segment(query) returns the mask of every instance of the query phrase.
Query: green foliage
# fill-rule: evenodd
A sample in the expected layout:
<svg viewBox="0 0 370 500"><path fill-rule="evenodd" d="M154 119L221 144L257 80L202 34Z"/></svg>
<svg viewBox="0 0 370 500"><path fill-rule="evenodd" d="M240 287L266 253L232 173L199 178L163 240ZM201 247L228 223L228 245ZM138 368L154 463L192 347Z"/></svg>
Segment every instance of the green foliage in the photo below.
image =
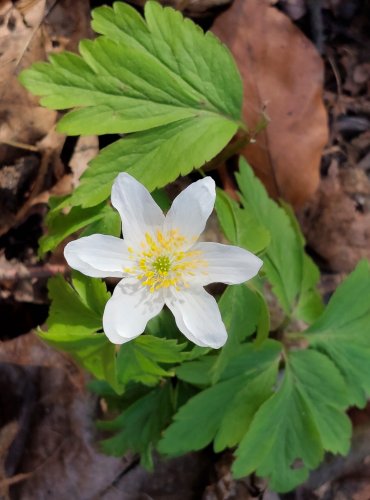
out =
<svg viewBox="0 0 370 500"><path fill-rule="evenodd" d="M272 394L272 388L276 380L277 364L281 348L280 344L274 341L268 340L259 348L248 344L239 349L239 354L230 360L216 385L201 392L187 402L174 417L174 421L165 432L158 448L160 452L172 456L203 448L213 440L216 451L220 451L228 446L234 446L245 433L248 428L254 414L263 401Z"/></svg>
<svg viewBox="0 0 370 500"><path fill-rule="evenodd" d="M101 442L101 447L104 452L116 456L121 456L128 451L141 453L141 461L144 466L150 469L153 467L152 455L152 451L160 436L162 429L167 425L174 411L173 391L170 384L166 383L155 388L145 395L139 398L125 409L116 419L99 423L99 428L105 430L115 432L114 436Z"/></svg>
<svg viewBox="0 0 370 500"><path fill-rule="evenodd" d="M266 323L264 316L269 312L264 306L262 297L242 284L228 287L222 296L219 302L220 311L228 333L228 340L219 355L213 369L213 375L215 382L220 375L231 357L238 353L241 344L244 340L252 335L257 330L261 330ZM268 331L263 333L263 337L268 336Z"/></svg>
<svg viewBox="0 0 370 500"><path fill-rule="evenodd" d="M128 343L122 345L119 352L117 361L118 375L119 381L124 385L131 381L141 382L146 385L154 385L158 383L161 378L166 377L173 376L175 372L166 370L159 363L174 364L181 362L184 358L182 351L187 344L178 344L176 340L168 340L148 335L144 335L135 339Z"/></svg>
<svg viewBox="0 0 370 500"><path fill-rule="evenodd" d="M47 218L47 222L49 227L49 232L40 239L39 244L39 252L41 255L53 249L68 236L89 224L89 231L86 231L83 235L98 233L103 234L109 234L115 236L119 236L121 229L121 222L118 212L112 209L112 207L104 203L87 209L80 207L73 207L67 215L62 212L50 212Z"/></svg>
<svg viewBox="0 0 370 500"><path fill-rule="evenodd" d="M273 202L246 162L242 160L237 178L240 195L240 204L218 189L216 209L221 228L230 242L260 254L264 262L261 277L248 284L226 288L218 304L230 337L219 351L181 343L174 319L166 310L150 321L144 335L116 348L102 332L102 314L110 296L103 281L73 274L71 284L59 275L49 280L50 312L47 331L38 333L48 343L69 353L96 378L90 385L118 415L114 420L99 423L100 428L113 434L102 442L103 451L119 456L129 450L140 453L144 465L151 468L153 449L171 457L212 444L216 452L236 446L233 474L238 478L253 472L270 479L270 488L283 493L305 480L310 470L317 466L326 452L346 454L350 442L350 422L344 411L351 405L364 406L370 393L370 265L363 261L338 289L325 310L317 290L319 271L304 250L305 242L293 212L286 204ZM117 213L107 202L115 175L126 170L153 191L213 159L225 146L242 125L242 81L227 47L174 10L148 0L144 18L127 4L119 3L93 10L93 29L101 36L80 43L80 55L65 52L51 57L49 63L39 63L22 73L21 80L49 108L69 110L59 123L59 130L71 134L124 134L119 140L102 150L83 175L80 186L70 196L50 201L49 232L40 242L40 254L50 251L74 232L83 230L82 235L101 233L119 236L122 224ZM267 279L286 317L279 331L281 342L267 338L270 330L268 306L262 292ZM290 334L283 330L292 318L309 324L307 331ZM163 189L154 192L162 208L168 208L168 199Z"/></svg>
<svg viewBox="0 0 370 500"><path fill-rule="evenodd" d="M21 73L20 80L32 93L41 97L41 104L54 109L76 108L65 115L58 124L59 130L70 135L118 133L127 135L102 151L82 176L81 184L71 196L61 201L58 208L80 205L84 208L94 207L108 198L113 180L119 172L128 171L151 190L165 185L210 160L225 147L241 125L242 83L236 66L227 48L211 33L204 34L200 28L172 8L163 8L157 2L147 1L144 20L132 6L117 2L112 7L100 7L93 11L93 28L100 36L93 41L85 40L80 43L80 55L65 52L51 56L49 63L38 63ZM84 216L86 224L90 223L88 214L70 215L72 227L77 216L80 228ZM43 241L43 251L53 248L54 240Z"/></svg>
<svg viewBox="0 0 370 500"><path fill-rule="evenodd" d="M305 480L308 475L308 470L317 466L323 458L324 450L343 453L348 452L350 433L350 421L343 411L348 405L348 399L344 382L339 372L328 358L317 352L309 350L293 352L289 355L282 383L274 395L263 404L254 416L253 420L236 453L237 458L232 467L235 477L241 477L255 471L260 475L270 477L270 487L279 492L288 491Z"/></svg>
<svg viewBox="0 0 370 500"><path fill-rule="evenodd" d="M49 344L71 354L80 364L97 378L108 381L115 390L121 391L121 387L117 379L116 368L115 346L111 344L103 333L98 333L102 328L102 316L105 304L110 296L102 280L88 278L78 273L74 273L73 287L64 280L62 276L57 276L50 279L48 284L49 296L52 302L47 323L48 327L48 332L39 331L40 337Z"/></svg>
<svg viewBox="0 0 370 500"><path fill-rule="evenodd" d="M360 407L364 407L370 394L370 269L368 261L361 261L353 272L336 290L323 314L305 333L305 338L311 346L327 354L337 366L341 372L347 384L350 397L350 403Z"/></svg>
<svg viewBox="0 0 370 500"><path fill-rule="evenodd" d="M270 240L263 256L264 265L263 269L285 313L308 322L314 321L322 310L322 305L320 297L316 289L316 285L319 278L319 273L312 261L304 252L304 240L293 214L289 213L269 198L265 189L245 161L241 159L240 172L236 175L241 195L241 200L244 210L269 232Z"/></svg>
<svg viewBox="0 0 370 500"><path fill-rule="evenodd" d="M254 216L252 212L244 209L223 190L217 188L217 195L215 207L220 225L227 239L234 244L245 248L254 253L261 253L270 244L270 234L266 227L260 224Z"/></svg>
<svg viewBox="0 0 370 500"><path fill-rule="evenodd" d="M98 157L93 160L81 179L81 184L64 203L89 207L100 203L110 195L111 186L114 179L120 172L125 171L132 175L150 190L163 186L174 180L180 175L188 174L193 168L201 166L216 155L235 133L237 127L232 122L216 115L212 117L204 116L200 112L200 118L195 121L191 119L181 120L177 122L153 129L128 135L102 150Z"/></svg>

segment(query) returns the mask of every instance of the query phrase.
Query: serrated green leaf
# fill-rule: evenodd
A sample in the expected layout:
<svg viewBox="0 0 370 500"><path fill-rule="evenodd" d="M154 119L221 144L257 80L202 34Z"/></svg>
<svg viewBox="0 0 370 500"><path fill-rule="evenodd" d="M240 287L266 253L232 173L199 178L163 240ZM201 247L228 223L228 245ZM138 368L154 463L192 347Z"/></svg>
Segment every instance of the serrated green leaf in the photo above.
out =
<svg viewBox="0 0 370 500"><path fill-rule="evenodd" d="M240 388L240 390L226 411L221 421L218 431L214 440L214 451L219 452L228 447L232 447L238 444L244 436L250 426L256 412L265 401L271 396L273 387L276 382L278 367L278 359L270 365L262 365L260 371L256 371L246 378ZM234 379L230 379L224 383L225 385L224 390L229 386L231 392L236 390L238 384L233 384Z"/></svg>
<svg viewBox="0 0 370 500"><path fill-rule="evenodd" d="M111 207L102 202L102 204L86 209L79 207L73 207L67 215L61 212L53 213L48 222L48 232L46 235L42 236L39 242L39 250L41 255L53 249L68 236L89 224L95 223L96 228L97 227L103 228L107 221L107 218L112 217L112 213L116 214ZM109 231L102 234L111 234ZM96 225L98 223L100 223L100 227Z"/></svg>
<svg viewBox="0 0 370 500"><path fill-rule="evenodd" d="M187 344L179 344L174 340L168 340L148 335L143 335L130 342L122 345L118 354L117 363L117 372L119 381L124 385L131 381L140 382L147 385L155 385L163 377L168 377L174 375L173 371L166 370L159 364L175 364L180 362L184 359L182 352Z"/></svg>
<svg viewBox="0 0 370 500"><path fill-rule="evenodd" d="M285 313L289 316L294 316L299 319L308 320L316 319L317 315L321 312L320 299L316 290L316 286L319 276L316 268L313 263L304 253L304 240L298 224L292 211L278 206L273 200L269 198L265 189L261 183L255 176L249 165L242 159L240 163L240 171L236 176L241 195L241 199L244 209L255 217L259 223L267 229L272 237L263 257L264 264L263 269Z"/></svg>
<svg viewBox="0 0 370 500"><path fill-rule="evenodd" d="M215 207L220 225L227 239L233 244L245 248L254 253L260 253L270 244L270 233L265 227L258 222L251 212L240 207L238 203L229 196L221 189L217 189L217 195Z"/></svg>
<svg viewBox="0 0 370 500"><path fill-rule="evenodd" d="M212 355L208 356L205 356L200 359L188 361L183 363L179 366L175 368L175 372L177 377L181 380L196 386L203 387L207 386L212 384L213 376L213 367L217 358L216 356Z"/></svg>
<svg viewBox="0 0 370 500"><path fill-rule="evenodd" d="M370 392L370 264L366 261L361 261L356 268L336 290L322 315L305 333L305 337L311 346L323 352L329 356L339 369L347 382L351 403L361 407L365 405Z"/></svg>
<svg viewBox="0 0 370 500"><path fill-rule="evenodd" d="M338 370L326 356L311 350L293 352L289 355L282 384L274 395L264 403L256 413L252 422L236 453L237 457L233 465L234 477L242 477L254 471L259 475L270 479L270 488L278 492L287 492L307 478L309 469L315 468L323 458L324 450L343 453L348 451L351 427L350 422L344 411L348 403L345 384Z"/></svg>
<svg viewBox="0 0 370 500"><path fill-rule="evenodd" d="M178 340L180 337L178 329L173 315L169 309L165 307L162 311L148 322L145 331L147 333L150 335L166 339L173 339ZM184 340L184 336L182 335L182 340Z"/></svg>
<svg viewBox="0 0 370 500"><path fill-rule="evenodd" d="M105 282L100 279L92 279L77 271L72 271L72 280L73 288L77 291L79 300L88 308L96 313L99 318L99 329L102 325L102 318L105 306L111 295L107 290Z"/></svg>
<svg viewBox="0 0 370 500"><path fill-rule="evenodd" d="M304 254L303 259L303 270L300 295L294 311L293 315L298 318L309 324L313 323L322 313L324 309L323 301L320 293L317 287L320 277L320 273L318 268L307 254Z"/></svg>
<svg viewBox="0 0 370 500"><path fill-rule="evenodd" d="M115 3L113 7L101 7L93 11L93 28L103 35L92 41L87 39L80 44L80 56L66 52L51 56L50 63L37 63L20 75L21 81L33 93L40 96L43 105L56 109L79 108L66 114L59 123L59 129L69 134L125 133L130 135L105 149L84 174L80 186L74 194L58 206L81 205L86 208L96 205L108 197L113 180L119 172L128 171L151 190L165 185L180 175L184 175L213 158L229 141L240 126L242 99L242 84L238 70L228 49L212 33L205 33L191 21L186 19L177 11L150 1L145 4L145 20L128 4Z"/></svg>
<svg viewBox="0 0 370 500"><path fill-rule="evenodd" d="M256 331L260 316L263 311L261 309L261 300L258 295L243 284L228 287L223 294L219 302L219 306L222 317L228 333L228 338L226 343L222 349L213 368L213 373L214 381L216 381L223 371L230 358L234 356L238 351L242 342Z"/></svg>
<svg viewBox="0 0 370 500"><path fill-rule="evenodd" d="M98 157L93 160L81 179L81 184L64 204L80 205L87 207L96 205L109 197L113 181L120 172L126 171L142 183L151 191L158 187L162 187L173 181L180 175L185 175L213 158L228 142L237 130L237 125L231 121L217 116L208 116L200 112L198 120L183 120L154 129L129 135L108 146L101 151Z"/></svg>
<svg viewBox="0 0 370 500"><path fill-rule="evenodd" d="M102 315L105 304L109 297L104 283L100 280L88 278L76 272L73 281L74 288L65 281L62 276L56 276L50 279L48 284L49 296L52 300L49 316L47 322L48 332L39 331L39 336L50 345L69 353L87 370L99 379L106 380L118 393L121 389L116 376L116 364L115 347L106 337L103 333L98 333L102 327Z"/></svg>
<svg viewBox="0 0 370 500"><path fill-rule="evenodd" d="M104 210L103 216L94 222L90 223L80 234L80 237L88 236L94 234L100 234L109 235L117 237L120 237L122 224L120 216L118 212L109 205L107 205Z"/></svg>
<svg viewBox="0 0 370 500"><path fill-rule="evenodd" d="M162 8L157 2L147 2L145 6L145 16L146 24L136 12L125 4L117 2L113 6L113 10L102 7L93 11L93 25L94 30L119 43L123 43L141 50L150 54L160 61L171 73L180 77L182 82L186 83L190 92L200 98L204 106L207 102L216 109L221 108L224 114L239 120L241 114L242 92L241 80L237 67L226 46L221 43L211 32L204 33L198 26L188 19L184 18L179 12L170 8Z"/></svg>
<svg viewBox="0 0 370 500"><path fill-rule="evenodd" d="M317 285L320 279L320 273L319 269L305 252L303 256L302 284L298 302L295 308L293 315L309 324L316 320L324 310L324 306L321 295L317 288ZM298 221L292 207L283 200L280 200L280 204L287 215L298 239L303 247L305 246L306 242Z"/></svg>
<svg viewBox="0 0 370 500"><path fill-rule="evenodd" d="M104 7L93 11L94 20L93 27L105 35L93 40L83 40L79 47L81 57L68 52L51 56L50 63L38 63L21 74L21 82L35 94L42 96L40 104L55 109L80 108L63 116L58 129L71 135L86 134L127 133L141 131L195 116L202 110L224 115L236 120L240 120L242 92L241 81L235 64L227 48L212 34L205 34L192 22L184 19L180 13L170 8L164 9L154 2L147 2L145 10L147 25L143 31L133 29L129 34L125 17L135 19L134 23L143 25L143 19L128 5L116 3L113 8ZM109 29L105 29L107 17L111 22ZM192 48L191 54L186 50ZM224 72L229 70L227 77Z"/></svg>
<svg viewBox="0 0 370 500"><path fill-rule="evenodd" d="M116 456L122 456L128 451L141 453L141 461L144 466L148 468L152 468L152 450L159 438L162 430L168 423L171 417L174 408L171 384L167 383L156 388L137 400L120 414L115 420L106 422L99 422L99 428L112 431L118 431L118 433L112 437L101 442L101 447L104 452Z"/></svg>
<svg viewBox="0 0 370 500"><path fill-rule="evenodd" d="M214 439L216 452L228 446L236 444L246 432L253 415L261 404L272 392L272 387L275 382L278 362L281 346L277 341L267 341L262 347L257 348L252 344L244 345L239 356L237 367L232 367L217 384L201 392L187 402L174 417L174 421L165 432L163 438L159 444L158 449L161 453L172 456L180 455L189 451L201 449L207 445Z"/></svg>
<svg viewBox="0 0 370 500"><path fill-rule="evenodd" d="M49 334L55 332L56 335L66 334L68 336L74 333L83 334L88 334L101 328L102 322L100 311L90 308L82 299L73 287L66 282L62 276L58 275L50 279L48 283L49 296L52 301L47 322ZM86 277L85 280L93 281Z"/></svg>

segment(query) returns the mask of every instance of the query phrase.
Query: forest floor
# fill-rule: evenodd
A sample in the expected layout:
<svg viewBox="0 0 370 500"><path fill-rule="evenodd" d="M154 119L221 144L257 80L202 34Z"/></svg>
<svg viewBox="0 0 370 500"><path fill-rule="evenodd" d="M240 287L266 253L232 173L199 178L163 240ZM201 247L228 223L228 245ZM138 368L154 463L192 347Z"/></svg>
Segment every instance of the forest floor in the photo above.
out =
<svg viewBox="0 0 370 500"><path fill-rule="evenodd" d="M38 106L37 100L26 92L17 81L18 71L52 53L67 49L76 51L80 39L93 36L89 26L91 9L105 2L81 0L4 0L0 7L0 232L0 499L42 500L47 499L161 500L276 499L370 500L370 408L350 413L355 427L352 450L346 458L329 457L305 484L292 493L280 496L265 489L267 485L253 477L243 481L233 481L230 474L231 455L215 455L210 449L166 462L158 461L153 475L141 468L135 455L118 459L105 456L97 451L93 419L104 410L102 403L86 390L86 375L66 356L44 345L32 331L45 323L48 311L47 278L59 272L68 274L61 248L40 261L37 255L38 240L45 231L44 222L49 196L70 193L89 162L110 137L67 138L53 130L59 114ZM238 0L230 8L228 0L173 0L170 4L182 9L205 28L211 28L232 50L245 80L245 96L252 96L244 113L252 119L265 106L272 121L260 139L265 146L265 157L256 158L257 171L273 195L283 197L294 205L307 241L307 249L322 270L321 289L325 300L361 258L370 258L370 116L369 3L361 0L291 0L271 1L263 18L266 36L258 32L262 24L251 22L255 0L244 0L249 10ZM260 90L266 93L270 73L279 84L276 107L255 99ZM261 55L252 74L245 69L246 45ZM273 66L274 49L282 46L291 47L284 66ZM222 168L219 178L225 188L232 185L230 171ZM297 127L292 127L291 114L304 108Z"/></svg>

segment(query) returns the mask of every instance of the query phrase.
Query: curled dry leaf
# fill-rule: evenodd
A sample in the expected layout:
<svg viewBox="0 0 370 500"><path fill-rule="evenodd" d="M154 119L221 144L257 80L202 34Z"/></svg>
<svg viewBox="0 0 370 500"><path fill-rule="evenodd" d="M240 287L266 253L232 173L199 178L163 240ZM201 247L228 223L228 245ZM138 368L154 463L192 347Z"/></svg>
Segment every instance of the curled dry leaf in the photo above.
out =
<svg viewBox="0 0 370 500"><path fill-rule="evenodd" d="M255 129L264 110L271 121L265 130L259 133L255 142L250 144L243 150L243 154L248 160L273 197L282 197L297 208L310 198L318 187L321 154L328 137L327 117L322 98L323 76L323 63L314 46L292 23L289 18L270 5L267 0L235 0L231 8L218 18L212 30L231 50L237 62L244 81L244 103L243 110L244 118L250 130Z"/></svg>

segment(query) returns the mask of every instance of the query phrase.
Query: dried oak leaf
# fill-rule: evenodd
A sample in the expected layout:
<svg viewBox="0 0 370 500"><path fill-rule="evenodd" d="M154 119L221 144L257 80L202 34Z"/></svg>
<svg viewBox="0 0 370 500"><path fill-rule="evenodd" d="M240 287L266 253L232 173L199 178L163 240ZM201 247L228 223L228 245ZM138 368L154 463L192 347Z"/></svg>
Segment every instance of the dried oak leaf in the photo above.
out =
<svg viewBox="0 0 370 500"><path fill-rule="evenodd" d="M323 148L328 138L327 115L322 99L323 81L323 63L314 46L286 16L270 5L268 0L235 0L231 8L217 19L212 30L232 51L244 80L244 97L243 114L248 127L253 130L259 122L263 109L271 120L265 130L257 135L256 142L249 144L241 153L246 157L268 189L272 196L283 198L298 208L311 197L318 187L320 161Z"/></svg>
<svg viewBox="0 0 370 500"><path fill-rule="evenodd" d="M93 421L96 409L96 399L84 389L85 375L68 357L61 354L42 343L35 334L31 333L6 342L0 342L0 380L5 384L0 386L2 395L8 394L2 401L2 412L7 411L7 403L11 405L8 410L9 418L19 423L19 431L5 459L7 476L0 485L11 484L10 498L22 498L22 500L44 499L52 497L56 500L104 498L99 494L110 486L130 462L130 459L119 459L100 454L97 448ZM9 384L10 376L17 384Z"/></svg>

